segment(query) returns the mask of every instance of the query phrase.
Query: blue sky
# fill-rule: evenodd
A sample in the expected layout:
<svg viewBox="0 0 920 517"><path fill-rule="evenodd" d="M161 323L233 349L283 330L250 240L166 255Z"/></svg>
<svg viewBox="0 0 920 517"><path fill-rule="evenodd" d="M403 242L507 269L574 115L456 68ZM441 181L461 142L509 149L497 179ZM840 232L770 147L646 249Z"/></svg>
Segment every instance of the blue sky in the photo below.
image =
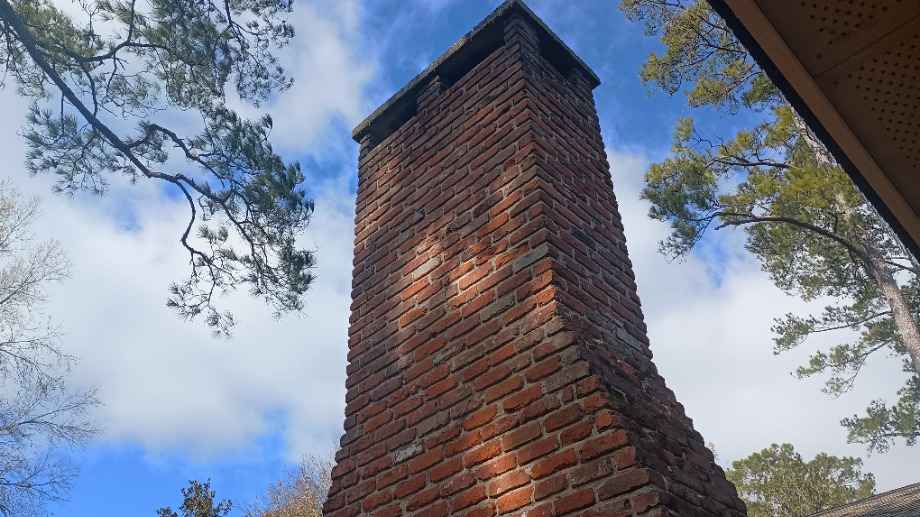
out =
<svg viewBox="0 0 920 517"><path fill-rule="evenodd" d="M179 322L165 307L166 286L186 273L185 257L176 242L183 223L184 207L152 186L115 185L107 197L54 198L47 177L29 178L18 159L7 159L6 177L46 199L38 236L58 239L74 261L73 279L54 291L51 312L64 322L66 349L82 359L72 373L72 382L99 386L102 405L94 416L105 431L83 451L73 452L83 469L68 502L52 507L55 516L152 516L158 506L177 506L188 480L210 478L218 496L245 504L259 494L304 454L324 454L333 449L342 428L357 152L350 129L498 6L500 0L297 0L293 17L298 36L282 57L296 83L267 108L274 118L273 143L287 158L301 160L318 210L302 242L318 250L317 286L308 294L305 314L274 322L267 307L242 295L226 300L241 321L233 341L213 341L204 325ZM775 358L769 329L774 318L809 306L778 291L741 248L741 236L727 231L684 263L670 263L655 250L668 227L645 218L647 207L638 198L644 168L667 154L675 118L689 115L680 98L647 94L636 72L656 43L620 14L615 0L532 0L527 3L602 79L595 96L657 365L705 438L715 444L723 466L775 442L790 442L808 458L819 452L866 457L861 446L847 445L839 420L860 411L876 396L892 397L902 380L898 361L880 358L867 366L853 392L835 400L820 394L821 379L795 380L788 373L822 342L811 342L802 350ZM920 448L899 448L866 458L865 470L875 473L882 491L915 482ZM24 144L17 134L27 105L9 89L0 92L0 145L6 157L24 156ZM733 119L709 116L708 123L726 128L738 125Z"/></svg>

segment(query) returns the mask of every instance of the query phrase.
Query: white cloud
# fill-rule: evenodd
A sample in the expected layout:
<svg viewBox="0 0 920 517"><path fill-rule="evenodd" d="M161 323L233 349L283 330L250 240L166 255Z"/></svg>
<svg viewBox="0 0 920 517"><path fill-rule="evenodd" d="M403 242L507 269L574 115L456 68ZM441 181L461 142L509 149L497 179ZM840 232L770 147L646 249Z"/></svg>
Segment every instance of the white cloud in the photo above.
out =
<svg viewBox="0 0 920 517"><path fill-rule="evenodd" d="M164 305L167 284L187 274L186 258L177 244L185 207L148 199L135 199L135 206L143 226L139 232L123 232L107 214L86 203L49 198L44 206L74 263L75 278L58 291L55 301L55 314L66 315L67 343L82 360L75 372L75 380L99 385L104 406L98 412L99 423L105 427L105 440L136 442L154 450L182 451L204 456L245 448L258 435L280 431L269 427L280 414L293 457L315 448L326 448L341 425L350 277L351 240L341 238L352 233L352 215L337 210L334 199L319 199L317 214L308 231L308 244L321 250L315 286L307 297L306 315L272 322L268 307L239 293L226 301L242 322L232 341L213 340L202 323L181 323Z"/></svg>
<svg viewBox="0 0 920 517"><path fill-rule="evenodd" d="M336 118L343 118L349 127L360 121L362 92L373 73L373 64L365 59L357 50L359 41L358 8L356 0L318 0L299 3L289 19L297 33L291 44L280 53L281 62L294 81L294 85L266 109L273 114L273 127L272 140L277 147L301 153L317 151L322 132L328 129L330 121ZM246 110L252 117L259 110Z"/></svg>
<svg viewBox="0 0 920 517"><path fill-rule="evenodd" d="M213 340L202 322L182 323L165 306L167 284L188 274L187 258L178 242L188 210L184 204L164 200L159 185L124 186L114 179L110 193L102 198L79 194L72 199L50 195L51 177L26 178L22 161L26 148L16 129L25 118L25 102L8 89L0 92L0 109L8 123L0 125L0 151L10 159L3 174L19 184L24 191L41 194L45 214L36 231L39 238L58 238L73 261L73 279L55 291L49 312L64 322L66 348L82 359L73 373L72 382L99 386L103 406L97 412L98 423L105 428L102 441L136 443L149 450L192 455L204 459L245 454L259 437L279 433L293 461L306 452L328 450L342 428L350 287L354 203L349 186L355 170L335 171L325 184L310 184L311 191L319 194L316 214L304 237L304 244L319 250L316 284L307 296L305 316L272 321L270 308L241 292L226 301L241 322L233 341ZM294 22L311 46L288 49L289 70L296 75L295 87L272 108L295 116L276 117L274 140L302 152L335 117L355 121L368 68L355 58L356 3L324 1L298 6ZM125 227L126 216L138 223L128 231Z"/></svg>

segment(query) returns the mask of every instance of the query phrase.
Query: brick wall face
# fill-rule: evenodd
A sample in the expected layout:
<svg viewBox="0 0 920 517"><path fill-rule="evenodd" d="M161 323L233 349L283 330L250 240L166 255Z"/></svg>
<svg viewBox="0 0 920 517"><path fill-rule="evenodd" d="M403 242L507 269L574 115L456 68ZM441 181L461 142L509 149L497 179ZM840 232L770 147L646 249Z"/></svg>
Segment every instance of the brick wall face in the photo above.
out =
<svg viewBox="0 0 920 517"><path fill-rule="evenodd" d="M462 515L744 515L744 507L652 363L590 87L578 71L566 78L541 56L537 33L526 17L516 13L504 22L505 42L453 85L431 79L418 96L418 114L378 145L364 142L359 162L353 295L344 433L325 513L333 516Z"/></svg>

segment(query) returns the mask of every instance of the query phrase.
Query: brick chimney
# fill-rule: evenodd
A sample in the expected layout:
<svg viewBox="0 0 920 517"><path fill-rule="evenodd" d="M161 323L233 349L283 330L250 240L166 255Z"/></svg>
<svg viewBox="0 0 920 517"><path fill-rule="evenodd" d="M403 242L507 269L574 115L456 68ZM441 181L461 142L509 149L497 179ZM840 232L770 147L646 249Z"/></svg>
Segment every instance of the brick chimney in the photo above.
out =
<svg viewBox="0 0 920 517"><path fill-rule="evenodd" d="M353 291L344 433L324 514L332 516L469 515L742 516L746 509L653 364L592 96L600 80L520 0L509 0L355 129L360 148Z"/></svg>

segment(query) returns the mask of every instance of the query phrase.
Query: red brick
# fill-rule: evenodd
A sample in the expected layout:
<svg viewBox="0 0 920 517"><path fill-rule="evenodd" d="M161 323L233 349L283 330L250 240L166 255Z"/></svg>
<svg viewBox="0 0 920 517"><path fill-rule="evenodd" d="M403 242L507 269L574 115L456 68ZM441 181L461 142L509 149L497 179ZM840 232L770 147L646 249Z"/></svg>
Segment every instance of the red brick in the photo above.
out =
<svg viewBox="0 0 920 517"><path fill-rule="evenodd" d="M544 60L521 11L503 47L498 27L499 48L452 84L409 91L406 103L418 102L418 113L373 149L365 144L360 154L351 316L349 320L345 433L327 508L329 516L430 517L452 514L479 517L526 512L529 517L564 515L627 517L627 511L653 517L702 511L725 517L740 517L741 502L725 490L708 456L693 447L700 439L653 366L590 89L593 80L576 75L567 79ZM639 351L611 339L623 330L643 346ZM671 478L664 482L640 460L647 459ZM670 500L663 486L670 486L681 495Z"/></svg>
<svg viewBox="0 0 920 517"><path fill-rule="evenodd" d="M514 375L506 380L495 385L485 390L484 395L484 399L486 403L490 403L507 395L521 388L523 384L523 380L521 376Z"/></svg>
<svg viewBox="0 0 920 517"><path fill-rule="evenodd" d="M502 436L502 447L505 451L509 451L535 439L542 434L541 427L538 422L532 422L516 429Z"/></svg>
<svg viewBox="0 0 920 517"><path fill-rule="evenodd" d="M602 410L597 415L595 419L595 425L598 431L606 429L615 425L620 425L622 419L617 415L613 415L610 411Z"/></svg>
<svg viewBox="0 0 920 517"><path fill-rule="evenodd" d="M496 513L496 509L492 503L488 503L478 507L469 509L465 513L466 517L493 517Z"/></svg>
<svg viewBox="0 0 920 517"><path fill-rule="evenodd" d="M512 357L514 357L516 353L515 343L511 342L503 346L492 354L489 358L490 365L497 365Z"/></svg>
<svg viewBox="0 0 920 517"><path fill-rule="evenodd" d="M398 517L402 515L402 509L400 504L396 503L391 505L384 508L379 509L372 514L372 517Z"/></svg>
<svg viewBox="0 0 920 517"><path fill-rule="evenodd" d="M617 469L622 470L634 466L637 460L636 451L635 447L625 447L614 452L614 461Z"/></svg>
<svg viewBox="0 0 920 517"><path fill-rule="evenodd" d="M440 449L436 449L423 454L415 458L409 462L409 472L414 474L427 469L442 459L442 452Z"/></svg>
<svg viewBox="0 0 920 517"><path fill-rule="evenodd" d="M427 388L438 381L447 377L450 373L450 364L441 364L441 365L431 368L423 375L419 378L418 384L423 388Z"/></svg>
<svg viewBox="0 0 920 517"><path fill-rule="evenodd" d="M376 478L376 490L381 490L399 481L406 479L408 476L408 469L406 465L400 465L387 471Z"/></svg>
<svg viewBox="0 0 920 517"><path fill-rule="evenodd" d="M580 422L560 433L560 439L563 445L563 446L572 444L580 441L591 435L593 428L593 423L589 421L585 422Z"/></svg>
<svg viewBox="0 0 920 517"><path fill-rule="evenodd" d="M547 395L527 406L521 411L521 423L526 422L532 419L546 414L561 407L561 403L557 395Z"/></svg>
<svg viewBox="0 0 920 517"><path fill-rule="evenodd" d="M518 450L518 460L522 465L541 457L545 457L556 450L560 444L557 435L551 435L529 444Z"/></svg>
<svg viewBox="0 0 920 517"><path fill-rule="evenodd" d="M595 393L585 398L583 403L586 413L592 413L600 409L604 408L607 402L605 395L599 393Z"/></svg>
<svg viewBox="0 0 920 517"><path fill-rule="evenodd" d="M392 459L387 455L372 462L361 468L360 472L361 478L370 478L376 476L377 474L386 470L392 466Z"/></svg>
<svg viewBox="0 0 920 517"><path fill-rule="evenodd" d="M401 296L402 300L407 300L416 294L423 289L430 285L430 281L426 278L423 278L401 292Z"/></svg>
<svg viewBox="0 0 920 517"><path fill-rule="evenodd" d="M473 413L466 418L463 423L464 429L471 430L482 426L489 422L497 413L498 407L494 405L482 409Z"/></svg>
<svg viewBox="0 0 920 517"><path fill-rule="evenodd" d="M527 509L526 513L527 517L553 517L554 513L553 510L553 506L551 502L546 502Z"/></svg>
<svg viewBox="0 0 920 517"><path fill-rule="evenodd" d="M440 445L453 440L459 436L461 432L461 425L451 425L435 435L429 438L426 444L429 449L433 449Z"/></svg>
<svg viewBox="0 0 920 517"><path fill-rule="evenodd" d="M524 470L513 470L490 481L487 488L487 492L488 496L493 498L511 490L525 485L529 483L531 478Z"/></svg>
<svg viewBox="0 0 920 517"><path fill-rule="evenodd" d="M383 505L388 503L392 500L392 496L390 492L385 490L386 491L377 491L364 499L361 505L365 512L369 512Z"/></svg>
<svg viewBox="0 0 920 517"><path fill-rule="evenodd" d="M577 461L575 451L571 449L567 449L536 463L531 470L531 474L534 479L545 477L575 465Z"/></svg>
<svg viewBox="0 0 920 517"><path fill-rule="evenodd" d="M460 278L457 284L461 290L465 290L483 278L491 272L491 268L487 267L479 267L474 269L469 273Z"/></svg>
<svg viewBox="0 0 920 517"><path fill-rule="evenodd" d="M456 458L442 462L433 466L429 471L430 482L438 482L449 477L454 474L461 471L463 467L460 458Z"/></svg>
<svg viewBox="0 0 920 517"><path fill-rule="evenodd" d="M367 421L364 425L364 432L371 432L376 431L379 427L393 419L393 411L387 411L376 416Z"/></svg>
<svg viewBox="0 0 920 517"><path fill-rule="evenodd" d="M457 376L453 375L433 385L426 390L426 396L433 398L437 397L453 389L457 386L458 382Z"/></svg>
<svg viewBox="0 0 920 517"><path fill-rule="evenodd" d="M554 508L557 515L563 515L575 512L575 511L584 509L594 504L595 500L595 493L593 489L585 489L565 496L560 498L554 502Z"/></svg>
<svg viewBox="0 0 920 517"><path fill-rule="evenodd" d="M428 310L426 307L419 307L412 310L403 315L399 320L399 326L404 327L426 314Z"/></svg>
<svg viewBox="0 0 920 517"><path fill-rule="evenodd" d="M621 447L627 443L627 435L625 430L620 429L616 431L605 433L598 438L586 442L581 448L579 452L581 461L589 460L615 449Z"/></svg>
<svg viewBox="0 0 920 517"><path fill-rule="evenodd" d="M590 482L609 475L615 471L611 461L607 458L602 457L588 462L584 462L571 470L569 478L572 485L577 486Z"/></svg>
<svg viewBox="0 0 920 517"><path fill-rule="evenodd" d="M658 490L652 490L634 496L632 499L633 509L638 514L646 511L653 507L663 504L662 492Z"/></svg>
<svg viewBox="0 0 920 517"><path fill-rule="evenodd" d="M608 480L597 489L598 497L602 499L606 499L620 495L636 489L651 482L648 470L639 468L620 472Z"/></svg>
<svg viewBox="0 0 920 517"><path fill-rule="evenodd" d="M409 495L413 494L424 488L427 483L426 476L422 475L411 478L410 480L398 484L394 490L393 493L394 498L402 499Z"/></svg>
<svg viewBox="0 0 920 517"><path fill-rule="evenodd" d="M555 372L559 369L560 361L560 356L554 355L543 361L534 365L525 372L525 377L528 382L533 382L543 378Z"/></svg>
<svg viewBox="0 0 920 517"><path fill-rule="evenodd" d="M477 475L480 479L485 480L513 469L518 466L515 455L513 454L508 454L483 464L477 471Z"/></svg>
<svg viewBox="0 0 920 517"><path fill-rule="evenodd" d="M501 514L509 513L531 503L532 500L533 486L528 486L508 493L498 498L497 501L498 513Z"/></svg>
<svg viewBox="0 0 920 517"><path fill-rule="evenodd" d="M544 421L545 430L549 432L553 431L577 421L581 416L581 409L576 405L568 405L563 407L559 410L546 417Z"/></svg>
<svg viewBox="0 0 920 517"><path fill-rule="evenodd" d="M461 312L461 316L465 318L475 313L487 305L494 301L495 297L494 291L490 291L477 296L467 303L462 306Z"/></svg>
<svg viewBox="0 0 920 517"><path fill-rule="evenodd" d="M482 435L478 432L473 432L462 436L459 438L444 445L444 453L445 457L451 457L458 453L466 451L482 443Z"/></svg>
<svg viewBox="0 0 920 517"><path fill-rule="evenodd" d="M408 502L406 505L406 509L410 511L417 510L439 499L439 493L437 487L433 487L415 494Z"/></svg>
<svg viewBox="0 0 920 517"><path fill-rule="evenodd" d="M463 456L463 463L468 468L474 465L476 465L498 456L501 454L501 446L498 441L494 441L482 445L470 451Z"/></svg>
<svg viewBox="0 0 920 517"><path fill-rule="evenodd" d="M563 472L554 476L542 479L535 483L534 488L534 499L538 501L551 495L556 494L568 488L569 484L568 483L567 475Z"/></svg>
<svg viewBox="0 0 920 517"><path fill-rule="evenodd" d="M503 408L505 412L511 413L516 411L522 407L534 401L540 397L542 393L542 386L538 384L534 384L506 398L503 403Z"/></svg>
<svg viewBox="0 0 920 517"><path fill-rule="evenodd" d="M486 500L486 488L483 486L475 486L458 494L451 499L450 506L452 511L462 510ZM465 514L468 515L473 515L472 511Z"/></svg>
<svg viewBox="0 0 920 517"><path fill-rule="evenodd" d="M515 427L518 423L518 418L513 415L504 415L481 429L482 439L487 440L504 433Z"/></svg>
<svg viewBox="0 0 920 517"><path fill-rule="evenodd" d="M471 472L467 471L460 474L441 484L439 489L441 497L448 497L474 485L477 481L475 475Z"/></svg>

